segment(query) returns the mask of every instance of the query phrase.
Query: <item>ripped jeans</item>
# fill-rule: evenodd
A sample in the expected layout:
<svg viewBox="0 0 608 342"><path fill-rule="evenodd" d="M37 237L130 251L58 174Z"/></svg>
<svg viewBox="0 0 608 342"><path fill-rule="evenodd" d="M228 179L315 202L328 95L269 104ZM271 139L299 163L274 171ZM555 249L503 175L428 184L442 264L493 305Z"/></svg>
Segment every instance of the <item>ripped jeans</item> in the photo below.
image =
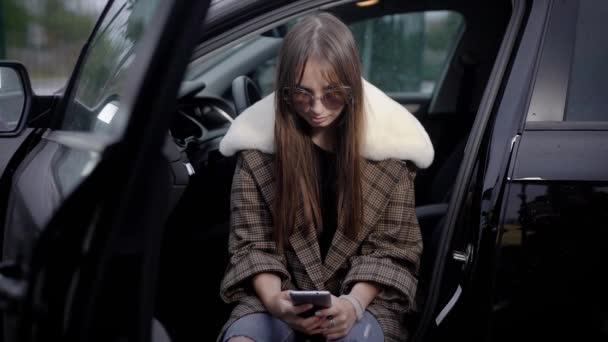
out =
<svg viewBox="0 0 608 342"><path fill-rule="evenodd" d="M313 340L319 340L316 338L310 337L297 333L293 330L283 321L267 313L255 313L242 317L229 326L223 338L224 342L233 337L247 337L252 339L257 342L289 342ZM375 317L366 310L361 320L355 323L347 335L339 339L331 341L342 342L357 342L361 341L370 342L379 342L384 341L384 337L382 329Z"/></svg>

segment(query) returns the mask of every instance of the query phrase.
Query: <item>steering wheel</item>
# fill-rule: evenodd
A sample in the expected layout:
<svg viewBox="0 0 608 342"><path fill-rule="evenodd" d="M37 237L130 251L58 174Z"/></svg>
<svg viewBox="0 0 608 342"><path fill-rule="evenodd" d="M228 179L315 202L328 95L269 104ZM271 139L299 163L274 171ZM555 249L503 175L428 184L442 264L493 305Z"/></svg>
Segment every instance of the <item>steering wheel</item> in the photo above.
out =
<svg viewBox="0 0 608 342"><path fill-rule="evenodd" d="M252 79L246 76L242 75L234 79L232 83L232 93L236 111L237 115L241 113L250 106L261 99L261 92L259 88Z"/></svg>

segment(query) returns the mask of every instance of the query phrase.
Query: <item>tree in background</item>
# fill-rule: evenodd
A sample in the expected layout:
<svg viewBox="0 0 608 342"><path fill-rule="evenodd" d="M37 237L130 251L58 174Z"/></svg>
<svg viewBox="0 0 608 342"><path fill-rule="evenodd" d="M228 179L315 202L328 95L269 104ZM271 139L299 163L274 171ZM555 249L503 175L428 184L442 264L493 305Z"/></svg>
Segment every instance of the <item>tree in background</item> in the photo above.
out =
<svg viewBox="0 0 608 342"><path fill-rule="evenodd" d="M2 0L0 10L0 58L16 60L25 64L30 74L35 91L42 93L51 93L63 87L75 63L81 48L91 31L105 1L93 0Z"/></svg>
<svg viewBox="0 0 608 342"><path fill-rule="evenodd" d="M6 49L9 42L21 41L25 41L25 30L27 23L29 20L29 16L25 10L18 1L12 0L5 0L0 2L0 59L6 59Z"/></svg>

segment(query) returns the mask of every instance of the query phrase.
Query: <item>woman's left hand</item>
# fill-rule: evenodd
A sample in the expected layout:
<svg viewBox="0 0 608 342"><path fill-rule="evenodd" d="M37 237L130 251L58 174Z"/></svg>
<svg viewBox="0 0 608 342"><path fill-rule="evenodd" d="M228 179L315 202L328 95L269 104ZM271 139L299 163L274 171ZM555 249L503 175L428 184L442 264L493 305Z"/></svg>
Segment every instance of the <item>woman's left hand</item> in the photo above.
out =
<svg viewBox="0 0 608 342"><path fill-rule="evenodd" d="M332 303L331 307L326 309L317 311L315 315L324 318L325 320L317 330L312 333L316 334L319 333L324 335L327 339L337 339L347 335L356 321L356 312L354 306L347 300L336 297L332 295Z"/></svg>

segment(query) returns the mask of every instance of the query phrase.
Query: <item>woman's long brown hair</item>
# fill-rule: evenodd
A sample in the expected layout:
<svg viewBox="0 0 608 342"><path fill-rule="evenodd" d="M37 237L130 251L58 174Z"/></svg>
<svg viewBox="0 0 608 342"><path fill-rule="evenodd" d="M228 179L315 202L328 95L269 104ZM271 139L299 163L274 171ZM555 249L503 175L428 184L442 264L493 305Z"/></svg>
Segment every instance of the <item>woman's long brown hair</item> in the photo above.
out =
<svg viewBox="0 0 608 342"><path fill-rule="evenodd" d="M309 125L293 111L282 95L284 87L294 88L301 80L307 61L314 59L321 62L324 67L323 73L330 84L351 87L352 100L346 104L341 115L337 119L334 146L337 161L336 174L338 215L343 214L345 232L348 237L354 240L359 230L362 218L361 169L360 143L363 136L363 95L359 57L355 42L351 32L340 20L328 13L322 13L304 18L291 29L284 39L279 55L275 85L275 106L276 110L275 129L275 172L277 185L273 211L274 221L274 237L280 249L284 248L295 229L308 229L313 223L320 232L322 225L317 165ZM295 227L296 212L302 203L304 207L305 226ZM319 233L306 231L306 234Z"/></svg>

